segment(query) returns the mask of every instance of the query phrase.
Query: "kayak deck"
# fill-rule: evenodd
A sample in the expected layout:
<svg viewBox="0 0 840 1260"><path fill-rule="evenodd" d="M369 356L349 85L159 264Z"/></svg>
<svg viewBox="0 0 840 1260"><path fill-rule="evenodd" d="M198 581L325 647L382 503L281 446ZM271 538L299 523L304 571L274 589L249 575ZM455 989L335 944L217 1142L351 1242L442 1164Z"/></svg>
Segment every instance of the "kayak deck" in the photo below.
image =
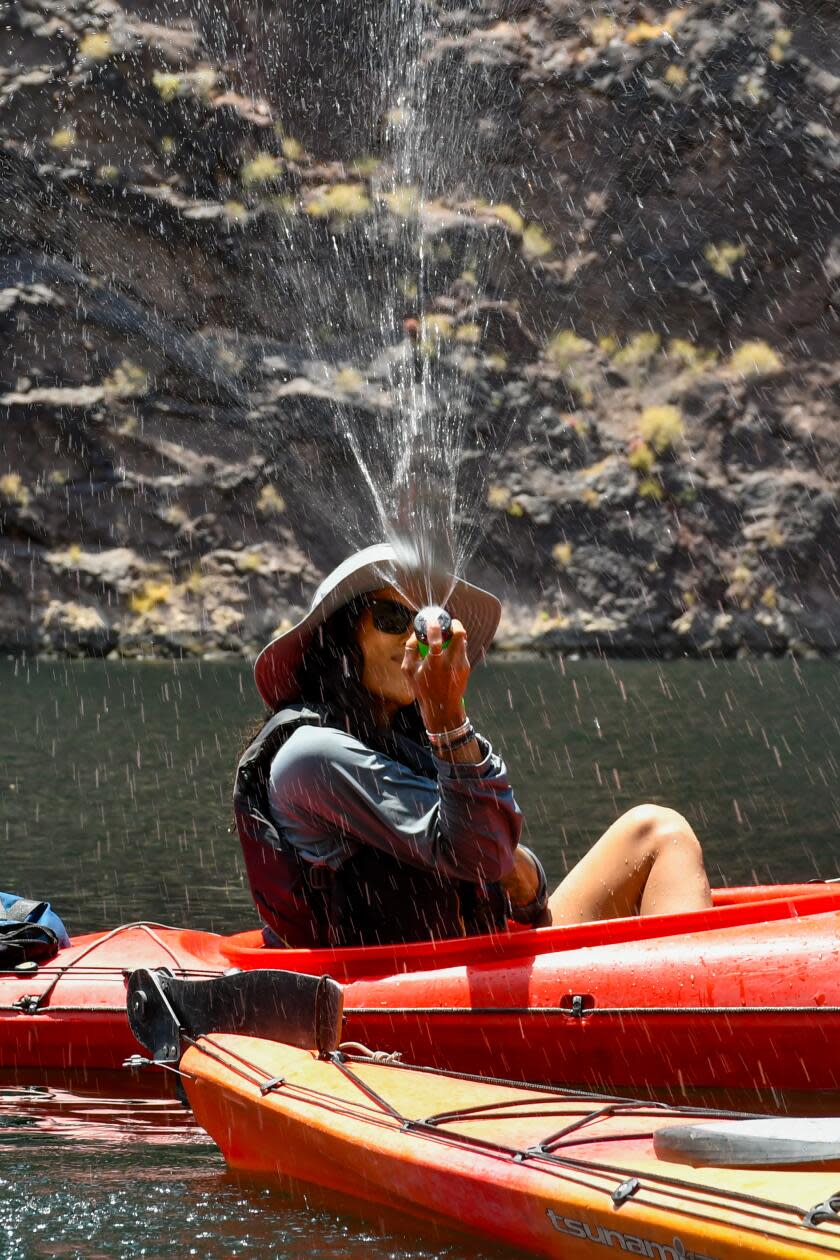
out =
<svg viewBox="0 0 840 1260"><path fill-rule="evenodd" d="M797 1257L840 1254L840 1215L807 1223L809 1213L836 1194L840 1185L840 1160L815 1169L694 1168L657 1157L653 1143L657 1131L690 1118L693 1124L713 1123L716 1113L471 1079L340 1055L320 1059L313 1053L253 1038L217 1034L197 1039L181 1059L186 1089L198 1122L212 1135L232 1168L259 1176L307 1181L342 1194L444 1220L546 1256L591 1257L593 1244L664 1260L758 1256Z"/></svg>

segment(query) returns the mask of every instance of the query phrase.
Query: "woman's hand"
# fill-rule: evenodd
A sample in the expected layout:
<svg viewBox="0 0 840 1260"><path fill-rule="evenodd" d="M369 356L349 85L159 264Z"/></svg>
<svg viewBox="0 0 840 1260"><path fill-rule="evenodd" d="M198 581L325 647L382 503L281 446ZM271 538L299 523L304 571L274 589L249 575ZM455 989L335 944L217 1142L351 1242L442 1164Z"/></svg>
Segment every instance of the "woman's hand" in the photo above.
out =
<svg viewBox="0 0 840 1260"><path fill-rule="evenodd" d="M434 621L428 628L428 654L422 659L419 653L416 635L412 633L406 642L402 671L409 682L427 730L436 733L459 727L465 720L463 698L471 671L467 653L467 638L465 628L459 620L452 620L449 646L443 649L441 626Z"/></svg>

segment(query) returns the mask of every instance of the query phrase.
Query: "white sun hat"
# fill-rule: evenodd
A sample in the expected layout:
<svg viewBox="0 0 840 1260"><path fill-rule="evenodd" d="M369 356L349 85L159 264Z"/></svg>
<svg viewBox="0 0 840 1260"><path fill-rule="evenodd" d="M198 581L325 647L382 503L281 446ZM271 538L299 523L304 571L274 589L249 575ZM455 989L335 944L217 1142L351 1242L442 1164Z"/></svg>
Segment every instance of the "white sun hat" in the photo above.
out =
<svg viewBox="0 0 840 1260"><path fill-rule="evenodd" d="M492 594L451 574L430 575L423 572L408 552L399 554L391 544L383 543L369 547L350 556L326 577L315 592L308 614L294 627L274 638L259 654L254 667L256 685L263 699L272 710L300 698L296 678L308 647L316 631L332 614L355 598L385 586L394 585L417 609L433 601L442 604L465 626L469 659L474 666L482 660L495 634L501 615L501 602Z"/></svg>

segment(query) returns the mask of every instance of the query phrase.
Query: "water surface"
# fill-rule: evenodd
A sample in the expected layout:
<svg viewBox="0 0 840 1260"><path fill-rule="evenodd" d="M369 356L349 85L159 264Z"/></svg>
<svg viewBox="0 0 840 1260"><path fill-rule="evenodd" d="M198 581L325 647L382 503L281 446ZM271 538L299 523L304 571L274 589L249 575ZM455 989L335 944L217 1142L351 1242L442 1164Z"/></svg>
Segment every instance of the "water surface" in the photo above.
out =
<svg viewBox="0 0 840 1260"><path fill-rule="evenodd" d="M527 661L477 670L471 685L471 709L479 726L506 758L526 818L527 841L538 850L555 881L622 810L645 799L670 804L688 815L704 844L713 879L727 883L814 878L839 874L840 798L838 791L840 672L825 663L671 664ZM0 662L3 721L0 731L0 820L6 856L3 884L29 895L50 898L76 932L143 917L220 930L242 929L254 919L233 825L230 797L235 760L260 709L247 667L239 664L41 663Z"/></svg>

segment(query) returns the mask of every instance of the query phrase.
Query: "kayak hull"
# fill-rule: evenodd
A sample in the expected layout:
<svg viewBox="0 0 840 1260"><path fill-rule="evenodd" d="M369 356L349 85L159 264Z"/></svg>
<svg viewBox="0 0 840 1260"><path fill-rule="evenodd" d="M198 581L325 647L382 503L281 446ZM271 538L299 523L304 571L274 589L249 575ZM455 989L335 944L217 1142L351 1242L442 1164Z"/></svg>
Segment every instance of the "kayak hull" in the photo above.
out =
<svg viewBox="0 0 840 1260"><path fill-rule="evenodd" d="M60 951L56 958L31 973L0 973L0 1070L22 1074L37 1069L73 1075L122 1069L126 1057L142 1052L131 1032L126 1017L126 988L129 974L140 967L168 967L181 977L212 978L230 966L220 948L225 938L213 934L170 928L155 924L137 923L76 938L69 948Z"/></svg>
<svg viewBox="0 0 840 1260"><path fill-rule="evenodd" d="M840 1067L831 1051L840 1035L840 916L830 913L670 938L583 947L519 962L408 974L348 985L345 998L346 1036L351 1039L401 1052L407 1061L484 1074L568 1084L590 1089L649 1089L659 1096L692 1097L695 1089L731 1106L744 1088L813 1094L819 1107L821 1091L840 1091Z"/></svg>
<svg viewBox="0 0 840 1260"><path fill-rule="evenodd" d="M774 1106L820 1111L831 1105L826 1091L840 1090L840 1065L832 1052L840 1027L840 887L805 886L760 899L722 894L716 908L693 915L621 920L430 944L326 951L258 949L256 932L232 937L149 925L131 925L81 938L34 974L0 973L0 1069L107 1072L142 1051L130 1032L124 1011L127 976L137 968L169 967L176 975L209 978L231 968L275 967L331 976L345 984L346 1038L401 1052L407 1061L484 1074L732 1103L741 1091L764 1090Z"/></svg>
<svg viewBox="0 0 840 1260"><path fill-rule="evenodd" d="M646 1107L627 1108L603 1098L570 1097L396 1068L384 1064L319 1060L314 1053L251 1038L213 1034L188 1049L181 1062L188 1097L197 1120L219 1146L229 1166L238 1172L285 1183L309 1182L337 1194L444 1222L536 1255L591 1260L593 1245L665 1260L746 1260L750 1257L802 1258L840 1254L840 1219L809 1228L803 1222L808 1211L836 1193L839 1162L808 1171L687 1167L655 1155L654 1135L683 1118ZM561 1131L565 1134L547 1152L538 1145ZM711 1117L694 1114L692 1124L711 1123Z"/></svg>

